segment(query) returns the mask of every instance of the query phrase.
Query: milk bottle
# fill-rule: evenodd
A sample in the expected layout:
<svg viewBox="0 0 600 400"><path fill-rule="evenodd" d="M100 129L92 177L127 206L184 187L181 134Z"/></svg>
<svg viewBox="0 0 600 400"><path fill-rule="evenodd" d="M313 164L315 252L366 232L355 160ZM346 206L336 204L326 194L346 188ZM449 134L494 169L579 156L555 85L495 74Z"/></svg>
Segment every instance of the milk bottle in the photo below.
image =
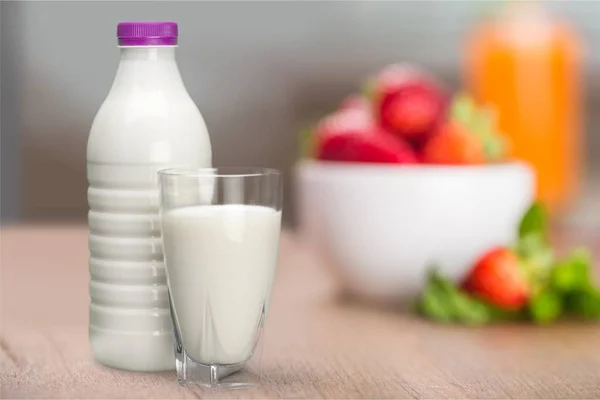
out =
<svg viewBox="0 0 600 400"><path fill-rule="evenodd" d="M87 166L89 215L90 316L89 335L94 357L102 364L121 369L141 371L155 371L174 369L173 330L170 315L160 230L157 170L177 166L207 167L211 165L211 146L205 122L185 88L175 60L178 34L177 24L172 22L125 22L118 25L117 33L121 56L114 82L92 125L87 148Z"/></svg>

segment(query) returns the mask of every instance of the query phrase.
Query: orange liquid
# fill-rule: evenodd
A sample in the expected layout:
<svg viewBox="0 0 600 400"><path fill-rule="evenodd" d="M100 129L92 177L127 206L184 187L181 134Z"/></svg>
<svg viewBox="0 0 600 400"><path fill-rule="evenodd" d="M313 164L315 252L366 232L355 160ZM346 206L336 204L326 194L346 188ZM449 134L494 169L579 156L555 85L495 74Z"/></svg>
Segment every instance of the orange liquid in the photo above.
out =
<svg viewBox="0 0 600 400"><path fill-rule="evenodd" d="M579 49L577 39L566 27L552 23L536 33L512 25L510 21L490 21L475 30L467 47L465 78L472 93L481 101L497 108L500 129L509 137L513 157L528 161L537 171L537 195L554 215L566 210L577 194L582 162L579 149L581 136L580 115Z"/></svg>

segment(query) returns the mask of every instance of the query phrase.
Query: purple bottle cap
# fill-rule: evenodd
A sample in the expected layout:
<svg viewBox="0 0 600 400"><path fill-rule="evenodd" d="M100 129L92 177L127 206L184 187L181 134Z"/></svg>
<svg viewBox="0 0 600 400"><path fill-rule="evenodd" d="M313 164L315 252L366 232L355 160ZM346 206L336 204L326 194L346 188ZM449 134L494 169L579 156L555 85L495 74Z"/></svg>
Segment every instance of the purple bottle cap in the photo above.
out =
<svg viewBox="0 0 600 400"><path fill-rule="evenodd" d="M120 46L172 46L177 45L178 35L178 25L174 22L156 22L151 21L147 22L121 22L118 24L117 31L118 42Z"/></svg>

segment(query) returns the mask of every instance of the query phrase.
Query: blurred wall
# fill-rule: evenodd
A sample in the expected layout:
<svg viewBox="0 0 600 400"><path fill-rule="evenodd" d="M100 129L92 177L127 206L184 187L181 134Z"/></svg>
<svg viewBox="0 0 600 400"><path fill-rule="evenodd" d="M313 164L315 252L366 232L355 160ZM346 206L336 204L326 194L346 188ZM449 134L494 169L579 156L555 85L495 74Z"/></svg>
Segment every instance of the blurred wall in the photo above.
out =
<svg viewBox="0 0 600 400"><path fill-rule="evenodd" d="M206 119L212 139L215 165L267 165L283 169L287 175L287 211L290 204L290 171L296 156L296 131L324 112L331 109L368 74L391 62L408 60L419 63L439 74L452 86L457 86L461 41L470 22L482 12L482 2L85 2L3 2L1 6L2 147L2 220L61 218L86 218L86 199L85 152L89 128L95 113L109 90L118 62L115 33L117 22L123 20L174 20L180 24L179 66L188 90ZM550 7L570 18L592 45L587 67L590 86L588 107L599 110L600 86L592 71L600 72L600 26L596 23L600 13L600 2L552 2ZM591 164L598 158L599 136L595 131L589 138L588 159ZM600 120L587 123L589 132L600 129ZM599 113L588 112L590 118L600 118Z"/></svg>

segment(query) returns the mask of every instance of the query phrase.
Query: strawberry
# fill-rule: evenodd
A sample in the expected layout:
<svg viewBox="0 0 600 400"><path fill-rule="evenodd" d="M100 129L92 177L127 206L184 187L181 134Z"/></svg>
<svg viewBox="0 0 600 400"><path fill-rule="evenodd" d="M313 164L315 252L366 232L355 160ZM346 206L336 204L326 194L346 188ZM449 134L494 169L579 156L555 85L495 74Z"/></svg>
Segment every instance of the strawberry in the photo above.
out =
<svg viewBox="0 0 600 400"><path fill-rule="evenodd" d="M323 119L317 126L315 131L316 141L315 157L322 160L356 162L391 163L411 163L416 162L416 156L412 148L406 143L395 138L376 125L374 120L364 110L354 109L345 109L337 112Z"/></svg>
<svg viewBox="0 0 600 400"><path fill-rule="evenodd" d="M417 161L414 150L407 144L395 138L387 132L383 131L379 128L374 128L361 134L353 133L346 133L334 134L322 137L318 139L316 155L316 159L331 161L359 162L372 163L386 163L405 164L416 163Z"/></svg>
<svg viewBox="0 0 600 400"><path fill-rule="evenodd" d="M446 113L447 97L438 84L423 73L410 66L402 64L397 64L384 69L375 80L371 90L374 97L375 113L382 127L391 132L405 139L417 139L430 132Z"/></svg>
<svg viewBox="0 0 600 400"><path fill-rule="evenodd" d="M346 104L349 108L342 109L323 119L317 126L315 130L316 141L315 146L315 157L320 160L335 161L384 163L400 163L404 164L417 162L416 155L411 146L401 139L393 136L377 125L369 110L362 107L356 107Z"/></svg>
<svg viewBox="0 0 600 400"><path fill-rule="evenodd" d="M463 284L463 289L472 294L494 305L507 310L515 310L519 309L525 305L530 295L531 291L527 280L521 271L519 260L516 254L508 248L502 247L497 247L487 252L478 260Z"/></svg>
<svg viewBox="0 0 600 400"><path fill-rule="evenodd" d="M443 123L433 132L425 144L421 152L421 157L424 163L437 164L481 164L485 162L485 154L483 145L478 137L474 135L461 123L457 121L451 120Z"/></svg>

